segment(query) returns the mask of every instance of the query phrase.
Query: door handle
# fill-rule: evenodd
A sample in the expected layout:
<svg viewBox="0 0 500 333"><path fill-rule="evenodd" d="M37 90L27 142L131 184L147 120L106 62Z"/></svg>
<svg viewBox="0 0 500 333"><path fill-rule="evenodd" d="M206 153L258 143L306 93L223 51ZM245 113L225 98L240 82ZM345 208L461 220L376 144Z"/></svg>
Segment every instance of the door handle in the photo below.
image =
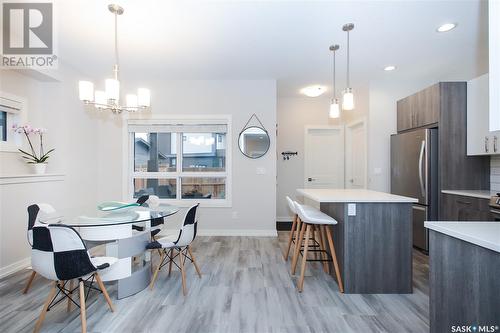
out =
<svg viewBox="0 0 500 333"><path fill-rule="evenodd" d="M309 177L307 180L310 182L314 181L316 179Z"/></svg>
<svg viewBox="0 0 500 333"><path fill-rule="evenodd" d="M423 177L423 160L425 149L425 140L422 140L420 152L418 169L419 171L419 179L421 190L422 196L426 197L425 196L425 189Z"/></svg>
<svg viewBox="0 0 500 333"><path fill-rule="evenodd" d="M493 139L493 149L496 154L497 151L497 143L498 139L497 136L494 136Z"/></svg>
<svg viewBox="0 0 500 333"><path fill-rule="evenodd" d="M488 153L489 151L489 137L487 136L485 136L484 143L485 152Z"/></svg>

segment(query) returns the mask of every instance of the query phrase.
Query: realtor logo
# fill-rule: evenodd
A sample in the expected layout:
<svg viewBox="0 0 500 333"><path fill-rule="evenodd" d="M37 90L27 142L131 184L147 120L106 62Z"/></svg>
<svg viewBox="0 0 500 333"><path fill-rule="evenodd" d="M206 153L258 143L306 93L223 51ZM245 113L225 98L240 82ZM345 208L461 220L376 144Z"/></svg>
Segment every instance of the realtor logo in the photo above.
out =
<svg viewBox="0 0 500 333"><path fill-rule="evenodd" d="M53 13L53 4L49 2L26 3L22 2L4 2L2 5L2 67L7 68L31 68L35 67L50 68L54 68L57 57L54 54L54 36Z"/></svg>

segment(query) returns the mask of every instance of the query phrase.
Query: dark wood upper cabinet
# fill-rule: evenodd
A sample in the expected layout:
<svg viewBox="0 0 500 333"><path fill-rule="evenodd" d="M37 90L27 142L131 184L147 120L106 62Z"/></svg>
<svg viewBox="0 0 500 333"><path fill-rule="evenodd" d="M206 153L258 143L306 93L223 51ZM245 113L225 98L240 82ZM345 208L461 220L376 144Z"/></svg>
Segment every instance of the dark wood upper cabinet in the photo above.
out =
<svg viewBox="0 0 500 333"><path fill-rule="evenodd" d="M397 104L397 128L398 132L439 123L440 107L440 100L441 96L440 91L440 84L438 83L414 94L398 101Z"/></svg>

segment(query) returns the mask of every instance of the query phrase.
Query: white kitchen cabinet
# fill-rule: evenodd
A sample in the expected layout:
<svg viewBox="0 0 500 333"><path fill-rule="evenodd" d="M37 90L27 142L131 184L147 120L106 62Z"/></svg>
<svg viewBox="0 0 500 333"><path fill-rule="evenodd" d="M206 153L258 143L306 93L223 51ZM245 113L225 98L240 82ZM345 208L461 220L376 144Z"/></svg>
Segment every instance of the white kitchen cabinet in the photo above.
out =
<svg viewBox="0 0 500 333"><path fill-rule="evenodd" d="M490 96L489 113L489 129L492 131L497 131L497 135L500 130L500 1L496 0L490 0L489 3L489 71L490 78L489 87Z"/></svg>
<svg viewBox="0 0 500 333"><path fill-rule="evenodd" d="M493 155L500 154L500 131L489 132L489 75L486 74L467 82L467 155Z"/></svg>

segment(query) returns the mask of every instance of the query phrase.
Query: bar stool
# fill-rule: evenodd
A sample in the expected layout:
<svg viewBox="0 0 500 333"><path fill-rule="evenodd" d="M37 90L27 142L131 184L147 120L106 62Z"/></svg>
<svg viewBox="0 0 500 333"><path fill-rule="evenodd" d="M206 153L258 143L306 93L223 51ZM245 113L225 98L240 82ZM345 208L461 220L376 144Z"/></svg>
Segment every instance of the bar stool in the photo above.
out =
<svg viewBox="0 0 500 333"><path fill-rule="evenodd" d="M302 292L303 288L306 263L308 261L307 256L309 249L309 239L311 234L311 230L319 229L320 233L320 245L325 243L321 240L323 240L325 233L328 241L331 256L332 260L328 259L314 260L317 261L322 261L326 264L326 261L333 261L336 277L339 287L340 292L343 293L344 291L343 285L332 236L330 226L337 224L337 221L333 218L316 209L312 209L296 202L294 202L295 207L298 217L302 222L300 233L298 237L299 242L296 246L292 262L292 274L294 274L302 242L304 243L303 248L304 248L303 253L301 271L298 287L299 292ZM322 246L323 251L326 246ZM327 254L325 250L323 254Z"/></svg>

